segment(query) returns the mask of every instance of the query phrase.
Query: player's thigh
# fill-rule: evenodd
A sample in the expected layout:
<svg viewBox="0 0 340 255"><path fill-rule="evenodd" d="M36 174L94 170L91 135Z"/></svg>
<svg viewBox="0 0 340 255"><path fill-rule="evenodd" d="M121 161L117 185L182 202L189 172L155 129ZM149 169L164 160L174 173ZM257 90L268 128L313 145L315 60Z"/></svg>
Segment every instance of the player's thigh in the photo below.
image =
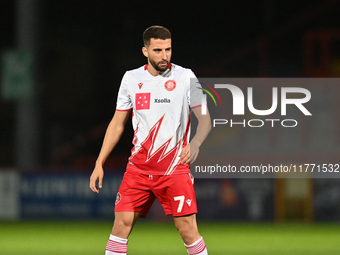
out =
<svg viewBox="0 0 340 255"><path fill-rule="evenodd" d="M180 216L174 217L174 221L175 225L181 236L184 242L189 245L193 243L199 239L200 237L200 233L199 235L196 219L196 214L190 214L192 215Z"/></svg>
<svg viewBox="0 0 340 255"><path fill-rule="evenodd" d="M134 225L140 216L141 212L134 212L122 211L118 211L120 212L115 212L115 218L111 234L117 236L121 238L127 238L131 232L133 228Z"/></svg>
<svg viewBox="0 0 340 255"><path fill-rule="evenodd" d="M115 212L115 216L114 223L119 223L124 225L125 226L129 227L133 227L133 226L138 219L140 215L140 212L136 212L120 211L119 212Z"/></svg>
<svg viewBox="0 0 340 255"><path fill-rule="evenodd" d="M177 229L184 228L189 228L195 230L199 229L197 227L196 214L190 214L192 215L181 216L177 216L173 217L175 225Z"/></svg>

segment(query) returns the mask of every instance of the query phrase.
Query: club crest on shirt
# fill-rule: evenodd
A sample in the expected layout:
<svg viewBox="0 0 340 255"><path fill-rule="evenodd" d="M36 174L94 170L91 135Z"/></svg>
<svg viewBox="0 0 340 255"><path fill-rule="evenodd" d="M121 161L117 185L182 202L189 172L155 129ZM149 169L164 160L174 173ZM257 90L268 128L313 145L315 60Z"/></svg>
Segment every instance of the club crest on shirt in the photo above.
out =
<svg viewBox="0 0 340 255"><path fill-rule="evenodd" d="M169 91L173 91L176 87L176 82L173 80L169 80L165 82L165 89Z"/></svg>
<svg viewBox="0 0 340 255"><path fill-rule="evenodd" d="M115 204L116 206L121 200L121 196L120 192L117 192Z"/></svg>

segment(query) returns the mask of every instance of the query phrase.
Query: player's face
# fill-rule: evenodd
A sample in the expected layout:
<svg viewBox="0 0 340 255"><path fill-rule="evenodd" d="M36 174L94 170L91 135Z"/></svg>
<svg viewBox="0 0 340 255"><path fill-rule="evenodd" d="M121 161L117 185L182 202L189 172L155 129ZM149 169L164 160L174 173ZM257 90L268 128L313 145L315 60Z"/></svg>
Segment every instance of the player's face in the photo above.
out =
<svg viewBox="0 0 340 255"><path fill-rule="evenodd" d="M153 68L151 68L150 72L156 74L160 74L167 70L169 64L171 59L171 39L166 39L164 40L151 38L150 43L150 45L146 47L143 47L143 53L148 59L149 64Z"/></svg>

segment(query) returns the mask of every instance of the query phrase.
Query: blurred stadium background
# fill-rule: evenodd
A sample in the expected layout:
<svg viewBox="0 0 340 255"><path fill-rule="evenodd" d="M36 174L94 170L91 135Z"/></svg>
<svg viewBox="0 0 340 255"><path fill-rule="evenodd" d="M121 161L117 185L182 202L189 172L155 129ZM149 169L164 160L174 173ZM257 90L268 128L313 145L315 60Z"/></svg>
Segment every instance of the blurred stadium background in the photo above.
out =
<svg viewBox="0 0 340 255"><path fill-rule="evenodd" d="M132 126L128 123L123 137L107 162L104 187L97 196L88 187L89 177L102 142L106 127L114 113L117 91L124 72L147 63L141 52L143 30L151 25L157 24L167 26L173 34L173 62L192 69L198 77L340 77L340 0L311 0L209 1L198 3L176 1L153 3L130 1L59 0L55 1L31 0L0 0L0 52L1 56L0 77L0 254L102 254L112 225L114 200L131 148ZM340 231L340 179L302 179L197 179L196 184L200 227L209 248L209 254L340 254L338 238ZM159 254L160 246L164 254L185 254L180 237L159 204L155 203L147 219L139 222L130 238L129 254ZM331 109L312 131L304 124L303 135L295 145L302 149L320 144L323 150L322 155L314 155L315 159L324 158L339 164L340 129L339 104L336 96L331 98L323 90L316 97L320 111ZM276 144L284 143L285 138L271 132L270 137ZM250 137L231 133L236 144ZM240 161L244 155L240 146L235 158ZM287 145L281 156L293 145ZM301 156L296 149L295 157Z"/></svg>

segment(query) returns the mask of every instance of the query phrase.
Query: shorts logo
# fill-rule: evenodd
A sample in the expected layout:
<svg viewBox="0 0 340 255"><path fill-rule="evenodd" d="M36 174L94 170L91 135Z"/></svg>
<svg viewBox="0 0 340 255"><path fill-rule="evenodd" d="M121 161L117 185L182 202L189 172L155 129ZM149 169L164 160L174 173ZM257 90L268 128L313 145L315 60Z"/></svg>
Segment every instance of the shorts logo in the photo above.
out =
<svg viewBox="0 0 340 255"><path fill-rule="evenodd" d="M176 87L176 82L173 80L169 80L167 81L166 81L165 85L165 89L169 91L173 91Z"/></svg>
<svg viewBox="0 0 340 255"><path fill-rule="evenodd" d="M194 176L190 173L189 172L189 176L193 185L194 185Z"/></svg>
<svg viewBox="0 0 340 255"><path fill-rule="evenodd" d="M187 199L186 202L190 208L192 200L193 199Z"/></svg>
<svg viewBox="0 0 340 255"><path fill-rule="evenodd" d="M116 206L121 200L121 194L118 192L117 192L115 204Z"/></svg>

